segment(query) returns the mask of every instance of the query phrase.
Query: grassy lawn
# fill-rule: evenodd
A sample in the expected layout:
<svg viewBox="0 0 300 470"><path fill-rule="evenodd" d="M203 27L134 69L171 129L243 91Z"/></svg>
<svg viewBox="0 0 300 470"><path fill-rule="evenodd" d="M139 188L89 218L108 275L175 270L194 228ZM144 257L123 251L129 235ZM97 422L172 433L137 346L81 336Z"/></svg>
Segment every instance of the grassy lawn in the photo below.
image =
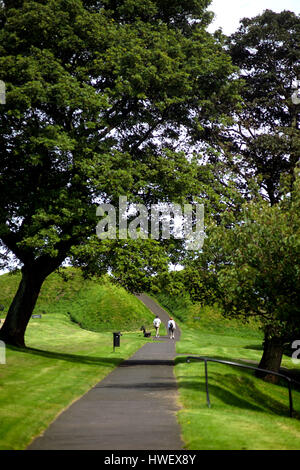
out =
<svg viewBox="0 0 300 470"><path fill-rule="evenodd" d="M182 330L181 341L177 343L177 354L175 372L177 379L182 410L177 414L186 448L192 450L300 450L300 391L293 389L293 404L296 411L295 418L289 418L289 406L288 389L284 381L278 385L272 385L256 378L252 371L221 364L208 362L209 389L211 408L207 408L204 369L204 362L192 362L187 364L185 355L199 355L257 365L262 355L262 335L256 325L244 325L236 321L225 320L215 308L202 308L198 305L193 306L183 300L177 301L160 298L160 303L175 315ZM282 366L291 369L300 368L293 364L290 357L284 356Z"/></svg>
<svg viewBox="0 0 300 470"><path fill-rule="evenodd" d="M6 347L6 364L0 364L0 450L22 450L55 419L57 415L104 377L123 360L129 357L148 340L143 337L137 326L142 324L151 325L153 316L142 303L122 289L106 284L97 288L97 284L84 281L76 273L70 281L65 283L55 274L46 281L34 314L41 313L43 317L36 319L31 319L26 334L27 349L22 350L14 348ZM0 302L7 307L17 285L18 276L0 276ZM75 316L80 314L93 324L98 331L90 331L81 327L75 320ZM121 346L113 351L112 331L117 327L122 331ZM103 326L104 331L100 331L101 320L96 322L96 310L109 319ZM132 322L128 320L130 309L134 310ZM87 294L92 291L96 294L93 298ZM112 296L106 295L111 290ZM90 311L92 319L88 318Z"/></svg>

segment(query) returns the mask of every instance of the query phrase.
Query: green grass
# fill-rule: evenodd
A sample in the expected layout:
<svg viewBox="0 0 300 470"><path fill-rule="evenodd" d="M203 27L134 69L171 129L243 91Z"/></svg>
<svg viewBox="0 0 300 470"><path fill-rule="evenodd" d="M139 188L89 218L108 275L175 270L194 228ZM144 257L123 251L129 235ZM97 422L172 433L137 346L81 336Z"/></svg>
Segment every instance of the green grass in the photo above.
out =
<svg viewBox="0 0 300 470"><path fill-rule="evenodd" d="M138 330L143 323L147 329L152 329L153 316L143 304L124 290L111 284L106 277L101 283L94 281L84 281L77 270L67 269L66 273L69 281L64 281L57 273L50 276L44 285L34 313L43 315L38 319L31 319L26 334L27 349L6 348L6 364L0 365L0 450L11 450L25 449L34 437L40 434L59 414L147 341ZM177 414L186 448L190 450L238 450L242 449L259 450L291 450L300 448L300 390L293 390L295 418L288 418L288 392L285 384L273 385L255 378L252 372L219 364L208 363L211 408L207 408L203 363L186 363L185 355L202 355L236 361L245 361L253 365L259 362L262 352L262 334L255 324L241 324L237 321L224 320L217 308L193 306L186 297L170 299L162 295L157 299L176 319L182 331L181 341L177 343L176 374L182 408ZM0 276L0 304L8 308L20 278L18 274ZM122 331L121 347L113 351L112 334L115 330ZM282 365L288 369L297 368L288 356L284 356Z"/></svg>
<svg viewBox="0 0 300 470"><path fill-rule="evenodd" d="M31 319L26 332L26 341L27 349L22 350L6 346L6 364L0 364L0 450L18 450L25 449L34 437L40 434L62 411L86 392L121 362L130 356L147 341L139 330L141 324L152 325L153 316L146 307L133 296L121 289L109 284L107 280L102 284L92 281L84 281L76 270L67 270L71 281L65 282L56 274L51 275L44 285L34 313L41 313L42 317L38 319ZM0 279L0 303L4 304L6 310L17 287L19 275L2 275ZM112 332L116 328L122 332L120 347L113 351ZM89 325L97 331L91 331L87 329ZM104 316L108 321L102 322ZM95 315L100 311L102 316Z"/></svg>
<svg viewBox="0 0 300 470"><path fill-rule="evenodd" d="M198 355L254 365L258 364L262 354L262 333L255 324L242 324L237 321L224 319L218 309L209 307L202 308L198 305L193 305L186 299L169 299L165 296L158 296L161 305L174 315L182 330L181 341L177 343L177 354L175 372L177 378L181 409L178 414L178 420L181 426L185 447L190 450L289 450L300 449L300 390L293 390L295 418L289 418L289 404L288 391L285 381L276 386L256 378L252 371L221 364L208 362L209 389L211 408L207 408L204 369L204 362L193 362L187 365L185 355ZM282 364L286 368L300 370L291 361L290 357L284 356Z"/></svg>

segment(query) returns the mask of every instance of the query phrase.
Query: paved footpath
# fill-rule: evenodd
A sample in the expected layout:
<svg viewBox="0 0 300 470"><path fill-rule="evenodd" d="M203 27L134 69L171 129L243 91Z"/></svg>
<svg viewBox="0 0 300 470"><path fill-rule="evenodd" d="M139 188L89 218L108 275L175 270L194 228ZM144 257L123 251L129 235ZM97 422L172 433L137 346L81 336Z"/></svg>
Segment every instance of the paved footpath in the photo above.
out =
<svg viewBox="0 0 300 470"><path fill-rule="evenodd" d="M175 352L175 344L180 336L180 331L176 329L175 341L163 336L159 341L150 342L146 344L132 356L115 369L111 373L60 415L41 436L36 438L27 450L179 450L184 448L180 435L180 428L176 419L176 413L179 409L176 383L173 371ZM166 324L168 316L164 310L147 296L143 294L138 297Z"/></svg>

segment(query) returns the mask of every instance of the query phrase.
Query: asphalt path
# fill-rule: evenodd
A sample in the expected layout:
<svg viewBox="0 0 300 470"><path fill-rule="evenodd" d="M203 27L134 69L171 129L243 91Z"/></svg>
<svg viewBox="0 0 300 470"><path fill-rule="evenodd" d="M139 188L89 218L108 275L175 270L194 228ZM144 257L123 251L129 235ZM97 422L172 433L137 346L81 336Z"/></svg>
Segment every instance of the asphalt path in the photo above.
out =
<svg viewBox="0 0 300 470"><path fill-rule="evenodd" d="M115 369L105 378L62 413L58 417L41 436L37 437L28 448L28 450L178 450L183 449L179 426L176 419L176 413L180 408L175 377L173 372L176 342L180 337L180 331L177 327L174 341L166 337L161 337L146 344L132 356ZM159 305L146 295L142 294L137 297L152 311L154 315L158 314L163 323L167 324L169 316Z"/></svg>

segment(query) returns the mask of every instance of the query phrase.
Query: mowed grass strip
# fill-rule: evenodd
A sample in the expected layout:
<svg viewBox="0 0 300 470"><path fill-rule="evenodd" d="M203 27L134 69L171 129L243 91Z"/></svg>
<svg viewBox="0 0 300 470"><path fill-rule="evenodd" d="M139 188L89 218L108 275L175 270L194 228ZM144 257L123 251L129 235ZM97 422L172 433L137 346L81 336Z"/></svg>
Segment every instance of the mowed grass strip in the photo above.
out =
<svg viewBox="0 0 300 470"><path fill-rule="evenodd" d="M129 357L147 341L139 330L135 330L133 326L143 321L149 324L153 320L153 316L143 304L122 289L112 285L111 296L107 295L100 309L111 319L110 325L105 324L105 329L111 327L109 331L88 331L71 319L70 310L75 303L79 312L78 304L90 289L91 283L85 282L77 272L74 277L66 283L57 275L53 275L45 284L34 314L41 314L42 318L31 318L26 334L26 350L6 346L6 364L0 364L0 450L24 450L34 438L46 429L51 422L67 407L80 397L115 368L123 360ZM3 304L8 305L18 281L17 277L5 275L9 280L10 289L1 290ZM122 333L121 345L113 351L113 330L116 325ZM129 297L136 317L132 325L128 319L131 310L123 307ZM82 317L97 306L91 297L87 308L82 304ZM112 295L118 312L118 319L114 318L111 306ZM7 285L2 275L0 283ZM106 282L106 291L111 289ZM96 283L92 283L92 289L96 288ZM99 291L104 288L98 285ZM65 284L66 290L61 290Z"/></svg>

